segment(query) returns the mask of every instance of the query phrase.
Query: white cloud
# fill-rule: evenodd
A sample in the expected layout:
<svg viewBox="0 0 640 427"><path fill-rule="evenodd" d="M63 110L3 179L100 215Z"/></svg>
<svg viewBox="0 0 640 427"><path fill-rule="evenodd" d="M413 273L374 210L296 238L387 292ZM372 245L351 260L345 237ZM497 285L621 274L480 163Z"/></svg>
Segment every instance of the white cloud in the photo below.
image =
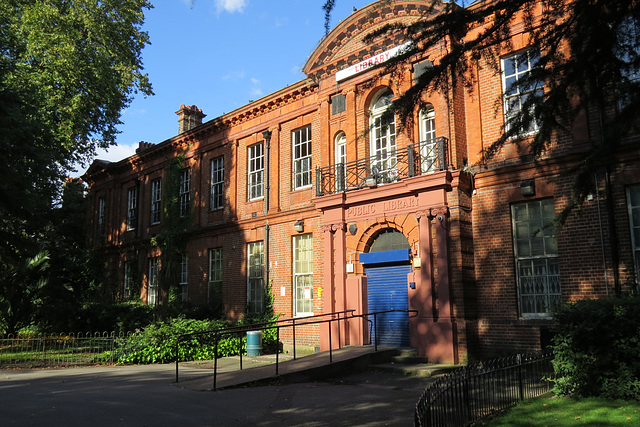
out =
<svg viewBox="0 0 640 427"><path fill-rule="evenodd" d="M230 80L235 81L242 80L246 76L246 72L244 71L233 71L228 73L222 77L222 80Z"/></svg>
<svg viewBox="0 0 640 427"><path fill-rule="evenodd" d="M233 13L237 12L242 13L247 3L247 0L215 0L216 7L218 13L225 12Z"/></svg>
<svg viewBox="0 0 640 427"><path fill-rule="evenodd" d="M120 144L112 146L107 149L102 149L98 150L95 158L112 162L116 162L124 159L134 154L136 149L138 148L138 143L132 145Z"/></svg>

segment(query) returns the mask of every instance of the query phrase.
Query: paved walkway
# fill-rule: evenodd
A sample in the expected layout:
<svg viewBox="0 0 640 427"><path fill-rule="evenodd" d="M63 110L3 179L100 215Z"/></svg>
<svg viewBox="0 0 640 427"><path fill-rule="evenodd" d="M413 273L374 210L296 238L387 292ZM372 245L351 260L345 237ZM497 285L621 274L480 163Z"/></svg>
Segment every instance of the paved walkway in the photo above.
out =
<svg viewBox="0 0 640 427"><path fill-rule="evenodd" d="M259 387L237 387L248 382L265 381L264 375L256 375L257 371L274 372L276 366L268 364L267 355L256 358L243 357L243 371L234 370L233 365L239 367L239 359L220 359L218 383L221 390L214 392L202 392L212 388L211 368L201 364L180 364L180 383L175 384L175 364L39 370L0 370L0 426L110 426L314 426L411 426L416 400L432 379L388 373L364 372L338 377L329 377L340 370L342 375L349 371L357 371L364 358L370 357L371 348L354 348L334 353L334 363L330 365L328 353L323 353L288 361L279 366L281 383Z"/></svg>

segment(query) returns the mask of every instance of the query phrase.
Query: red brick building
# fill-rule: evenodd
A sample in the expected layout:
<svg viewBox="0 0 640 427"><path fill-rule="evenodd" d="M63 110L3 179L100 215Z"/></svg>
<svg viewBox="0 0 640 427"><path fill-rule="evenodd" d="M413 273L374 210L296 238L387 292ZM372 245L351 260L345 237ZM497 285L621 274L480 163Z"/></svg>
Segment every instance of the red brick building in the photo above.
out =
<svg viewBox="0 0 640 427"><path fill-rule="evenodd" d="M513 49L500 58L501 73L479 62L475 86L426 95L410 123L403 125L382 115L390 102L412 86L415 76L439 58L437 51L426 51L398 74L383 74L385 61L402 50L406 40L385 38L368 45L362 37L388 23L410 23L429 13L439 13L445 4L428 0L377 1L347 17L322 40L303 67L307 78L227 114L202 123L204 115L196 106L180 106L178 135L157 144L141 143L136 155L112 164L96 160L84 177L89 185L91 246L103 249L108 267L107 280L121 297L132 292L151 304L156 303L160 251L151 243L167 224L162 212L172 197L190 224L177 281L186 300L197 305L221 303L230 319L263 308L265 289L273 291L275 312L291 317L353 309L360 313L394 309L417 310L417 315L397 313L380 318L377 340L382 344L414 347L433 360L458 362L472 352L479 355L537 349L549 343L550 305L582 298L606 296L619 282L624 289L634 288L640 253L640 152L628 150L610 175L593 174L599 190L558 229L547 226L564 207L570 195L571 178L563 175L599 131L597 121L587 114L577 123L571 140L560 141L535 164L529 156L523 156L516 143L507 143L491 162L479 165L480 153L503 132L507 107L506 81L531 66L532 49L521 25L513 27ZM343 345L369 342L366 324L342 325L339 337ZM304 344L328 348L326 328L313 328L296 338ZM170 174L172 159L181 158L180 169Z"/></svg>

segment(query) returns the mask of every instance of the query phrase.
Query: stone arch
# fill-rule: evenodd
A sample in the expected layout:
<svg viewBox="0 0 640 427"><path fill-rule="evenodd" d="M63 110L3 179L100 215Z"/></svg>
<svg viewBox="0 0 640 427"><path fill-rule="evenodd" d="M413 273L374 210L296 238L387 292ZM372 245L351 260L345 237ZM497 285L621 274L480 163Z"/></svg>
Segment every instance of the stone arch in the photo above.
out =
<svg viewBox="0 0 640 427"><path fill-rule="evenodd" d="M357 246L357 253L368 253L376 240L380 235L392 231L396 231L402 234L407 241L407 248L411 248L411 243L409 241L404 225L389 221L383 223L377 222L370 225L363 233Z"/></svg>

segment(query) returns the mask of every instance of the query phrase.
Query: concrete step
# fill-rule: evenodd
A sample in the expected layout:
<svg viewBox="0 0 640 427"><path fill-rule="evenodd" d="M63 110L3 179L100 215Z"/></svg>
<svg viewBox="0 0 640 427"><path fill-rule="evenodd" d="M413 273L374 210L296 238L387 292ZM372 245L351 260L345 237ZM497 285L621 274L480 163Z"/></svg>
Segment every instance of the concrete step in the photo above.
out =
<svg viewBox="0 0 640 427"><path fill-rule="evenodd" d="M389 363L370 365L369 370L381 372L389 372L400 373L407 376L432 377L445 374L455 370L459 366L447 364L423 363L417 363L413 364L409 363L399 363L391 362Z"/></svg>

